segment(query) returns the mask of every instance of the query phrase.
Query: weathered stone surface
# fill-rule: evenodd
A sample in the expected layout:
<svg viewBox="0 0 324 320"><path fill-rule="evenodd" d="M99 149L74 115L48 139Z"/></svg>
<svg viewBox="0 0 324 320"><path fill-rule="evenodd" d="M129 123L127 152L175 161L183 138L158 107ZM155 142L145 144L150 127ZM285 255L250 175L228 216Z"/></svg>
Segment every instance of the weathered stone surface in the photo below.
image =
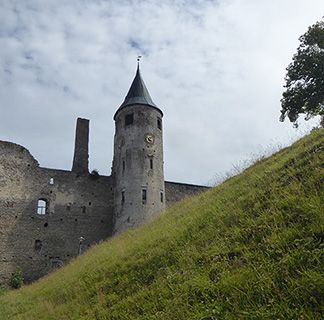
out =
<svg viewBox="0 0 324 320"><path fill-rule="evenodd" d="M130 227L136 226L141 224L162 211L165 207L165 197L163 167L163 155L162 126L158 128L158 120L162 122L162 113L155 108L145 105L132 105L122 109L115 115L115 128L114 153L113 168L115 204L114 213L114 232L118 233ZM127 117L132 117L132 123L127 124ZM145 193L147 199L143 200L143 192Z"/></svg>
<svg viewBox="0 0 324 320"><path fill-rule="evenodd" d="M82 174L84 173L88 173L88 164L89 154L88 150L89 140L89 120L87 119L78 118L77 120L75 140L75 146L73 163L72 170L74 172Z"/></svg>
<svg viewBox="0 0 324 320"><path fill-rule="evenodd" d="M165 190L167 202L167 206L169 206L178 201L188 196L189 196L205 191L209 189L209 187L189 184L166 181L165 182Z"/></svg>
<svg viewBox="0 0 324 320"><path fill-rule="evenodd" d="M8 142L0 141L0 285L7 285L11 275L15 270L22 269L26 282L34 281L79 254L79 238L83 236L82 250L86 249L93 244L113 236L113 218L114 212L113 203L114 199L112 177L86 174L79 174L69 171L41 168L38 163L24 147ZM171 182L165 182L165 200L167 205L179 200L186 196L205 190L205 187ZM39 199L46 199L48 208L45 214L37 214L37 204ZM142 170L147 173L148 180L152 178L149 161ZM132 165L128 164L128 171L136 165L136 161ZM141 202L141 192L138 196ZM158 191L162 189L159 184ZM147 156L143 153L143 159Z"/></svg>
<svg viewBox="0 0 324 320"><path fill-rule="evenodd" d="M78 254L80 236L84 236L83 249L112 235L113 202L112 189L112 179L108 177L94 177L89 174L79 175L73 172L59 170L40 168L35 160L25 148L11 143L0 141L0 248L0 284L8 283L11 273L20 268L23 272L26 282L32 281L47 273L60 264L60 262L65 263ZM48 208L45 214L37 214L37 204L39 199L47 200Z"/></svg>

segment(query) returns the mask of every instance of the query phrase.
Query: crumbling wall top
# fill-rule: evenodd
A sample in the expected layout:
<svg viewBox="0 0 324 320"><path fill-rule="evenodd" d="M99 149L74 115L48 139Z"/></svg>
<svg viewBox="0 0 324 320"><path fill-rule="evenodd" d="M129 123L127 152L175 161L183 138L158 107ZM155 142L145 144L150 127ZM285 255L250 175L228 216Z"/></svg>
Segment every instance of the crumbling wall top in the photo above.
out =
<svg viewBox="0 0 324 320"><path fill-rule="evenodd" d="M27 163L36 167L40 166L39 165L38 161L32 156L28 149L18 144L6 141L4 141L0 140L0 158L2 157L6 159L10 158L10 160L18 160L23 161L24 159Z"/></svg>

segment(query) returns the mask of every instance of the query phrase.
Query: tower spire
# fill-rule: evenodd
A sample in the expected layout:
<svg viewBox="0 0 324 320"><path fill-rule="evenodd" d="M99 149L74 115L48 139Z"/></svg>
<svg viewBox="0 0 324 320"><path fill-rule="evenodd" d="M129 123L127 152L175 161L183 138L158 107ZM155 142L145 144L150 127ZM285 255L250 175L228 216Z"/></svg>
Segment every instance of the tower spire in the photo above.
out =
<svg viewBox="0 0 324 320"><path fill-rule="evenodd" d="M137 56L137 67L136 74L124 101L114 115L115 125L114 148L114 157L112 169L114 197L114 233L118 233L130 227L137 226L153 216L157 214L165 208L165 188L163 170L163 152L162 121L163 113L153 102L145 85L140 72L140 60L141 56Z"/></svg>
<svg viewBox="0 0 324 320"><path fill-rule="evenodd" d="M142 56L138 55L140 56L137 56L137 68L135 77L125 98L123 102L119 108L116 112L114 118L115 119L117 113L122 109L128 106L135 105L147 105L149 106L158 109L162 114L162 112L156 105L153 101L149 93L147 88L141 75L139 66L140 60Z"/></svg>

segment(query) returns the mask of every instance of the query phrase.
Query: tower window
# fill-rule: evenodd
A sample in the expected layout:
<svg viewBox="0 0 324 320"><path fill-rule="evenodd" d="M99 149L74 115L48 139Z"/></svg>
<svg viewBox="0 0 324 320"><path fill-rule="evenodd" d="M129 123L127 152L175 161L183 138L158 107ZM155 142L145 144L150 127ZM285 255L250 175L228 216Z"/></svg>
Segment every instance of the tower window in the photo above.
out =
<svg viewBox="0 0 324 320"><path fill-rule="evenodd" d="M163 192L160 192L160 200L163 204L164 199L163 194Z"/></svg>
<svg viewBox="0 0 324 320"><path fill-rule="evenodd" d="M142 202L144 205L147 201L147 190L146 189L142 189Z"/></svg>
<svg viewBox="0 0 324 320"><path fill-rule="evenodd" d="M125 116L125 126L127 126L133 124L134 118L134 116L132 112L131 114L129 114Z"/></svg>
<svg viewBox="0 0 324 320"><path fill-rule="evenodd" d="M125 172L125 160L123 160L122 163L122 171Z"/></svg>
<svg viewBox="0 0 324 320"><path fill-rule="evenodd" d="M54 178L51 177L49 180L49 184L52 185L54 185Z"/></svg>
<svg viewBox="0 0 324 320"><path fill-rule="evenodd" d="M124 204L125 202L125 191L122 191L121 196L121 203Z"/></svg>
<svg viewBox="0 0 324 320"><path fill-rule="evenodd" d="M40 240L35 240L34 247L36 251L40 251L42 247L42 241Z"/></svg>
<svg viewBox="0 0 324 320"><path fill-rule="evenodd" d="M150 169L153 169L153 158L150 158Z"/></svg>
<svg viewBox="0 0 324 320"><path fill-rule="evenodd" d="M157 125L158 129L162 130L162 120L159 118L157 118Z"/></svg>
<svg viewBox="0 0 324 320"><path fill-rule="evenodd" d="M46 199L39 199L37 205L37 214L40 215L44 215L48 213L48 203Z"/></svg>

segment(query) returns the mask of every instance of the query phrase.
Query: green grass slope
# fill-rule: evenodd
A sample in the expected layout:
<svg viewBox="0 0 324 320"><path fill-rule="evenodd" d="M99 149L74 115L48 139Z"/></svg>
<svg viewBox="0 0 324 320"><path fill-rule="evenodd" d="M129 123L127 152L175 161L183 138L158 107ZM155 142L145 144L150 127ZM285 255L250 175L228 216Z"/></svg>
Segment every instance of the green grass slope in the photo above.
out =
<svg viewBox="0 0 324 320"><path fill-rule="evenodd" d="M0 319L60 319L160 319L190 319L205 320L228 319L321 319L324 311L323 243L324 233L323 191L324 129L316 131L289 147L266 159L259 161L239 175L201 195L186 199L171 208L153 222L127 232L95 247L65 267L33 284L18 290L0 295Z"/></svg>

